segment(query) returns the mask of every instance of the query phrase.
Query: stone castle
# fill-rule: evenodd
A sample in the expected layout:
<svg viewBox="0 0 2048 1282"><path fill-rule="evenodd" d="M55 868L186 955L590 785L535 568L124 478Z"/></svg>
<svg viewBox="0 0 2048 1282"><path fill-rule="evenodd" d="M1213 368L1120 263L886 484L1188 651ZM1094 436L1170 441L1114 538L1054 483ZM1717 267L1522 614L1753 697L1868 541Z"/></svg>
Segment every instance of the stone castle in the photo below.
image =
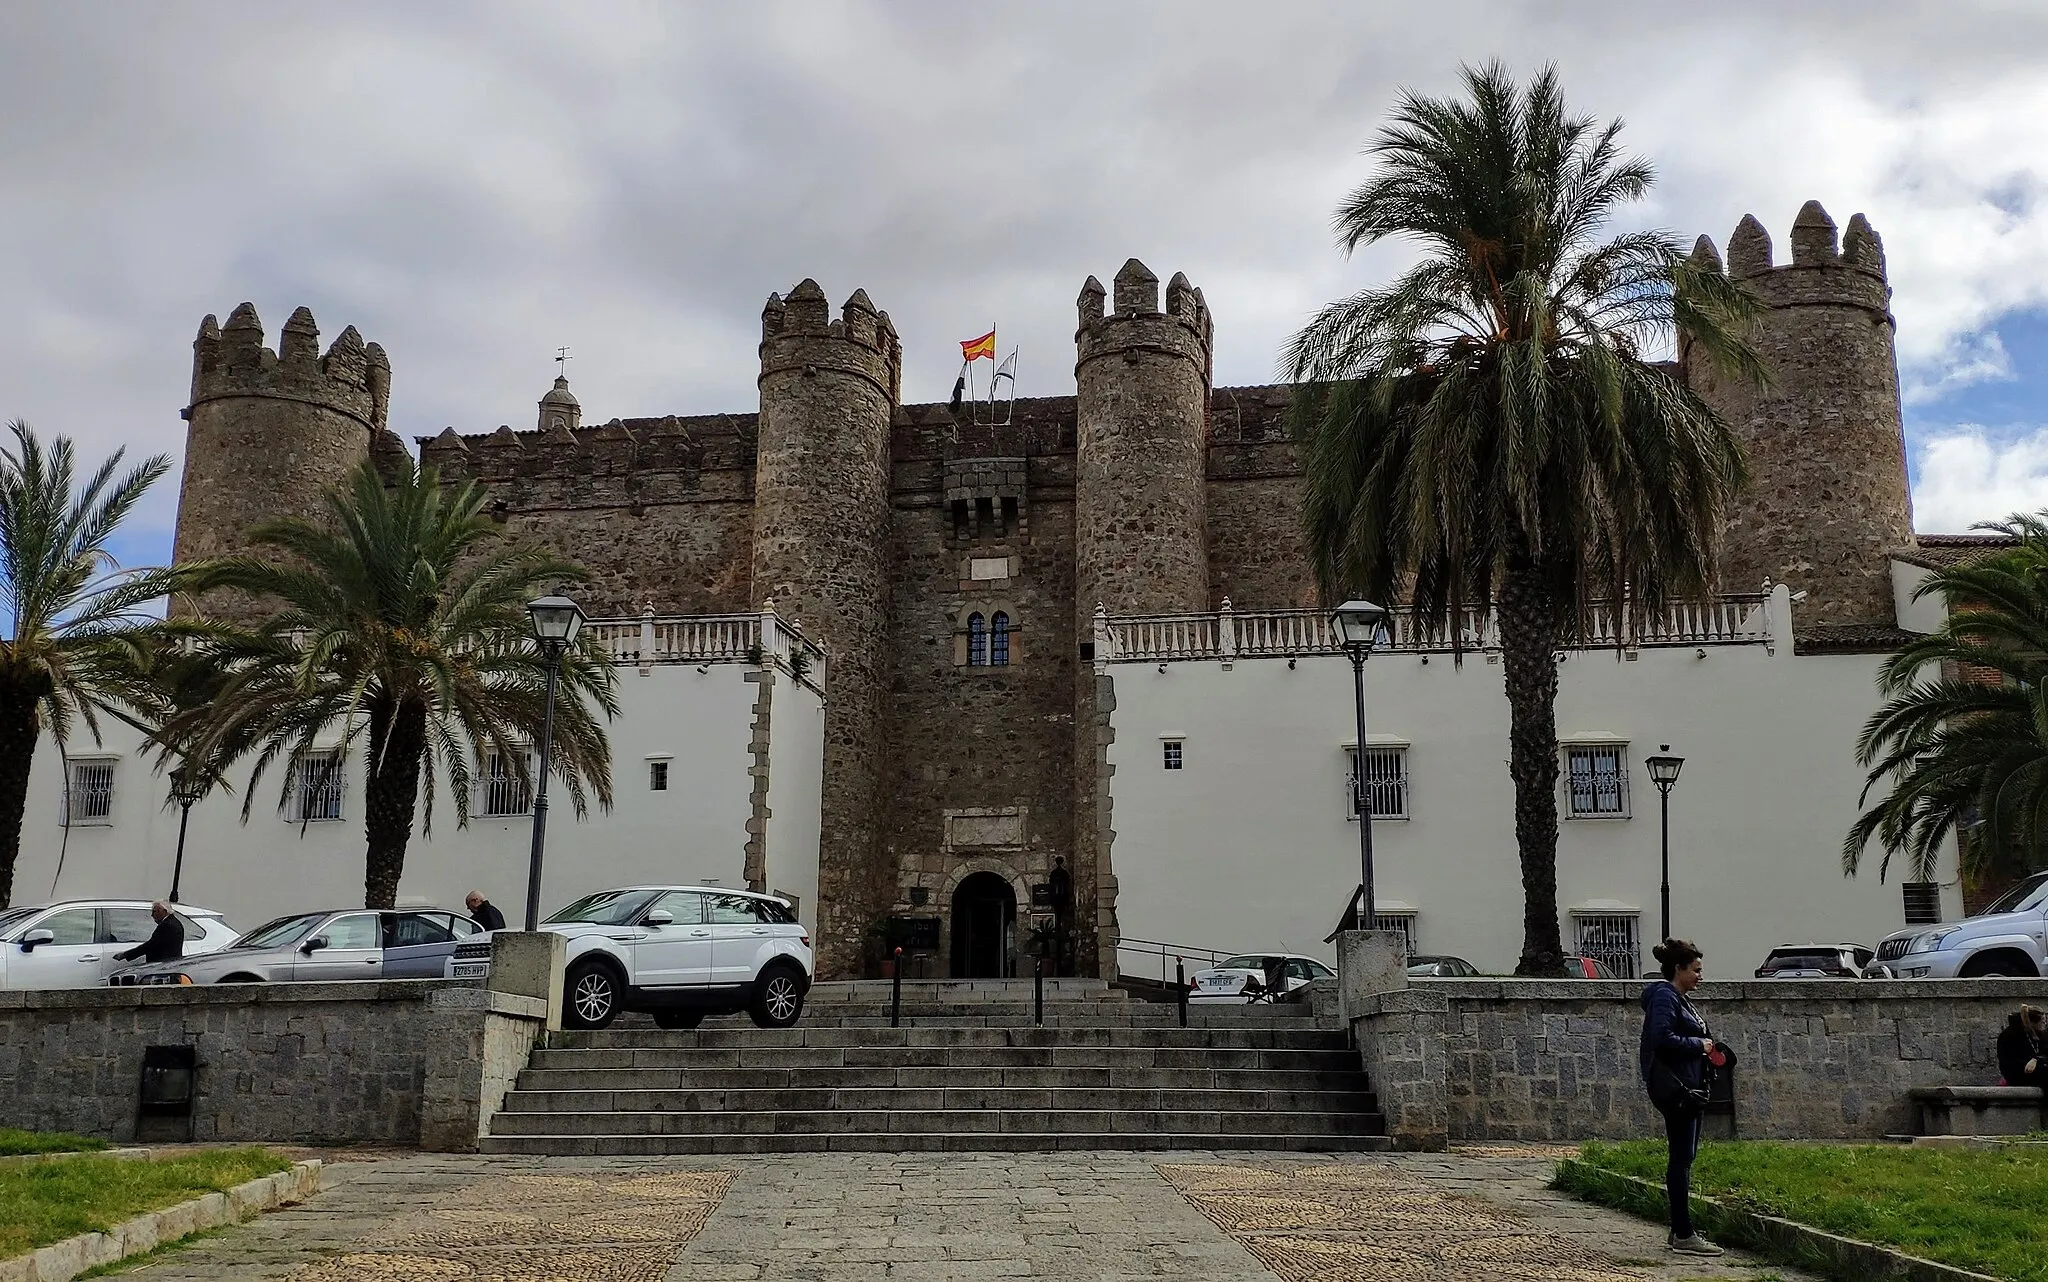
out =
<svg viewBox="0 0 2048 1282"><path fill-rule="evenodd" d="M620 419L589 427L565 378L541 399L536 428L421 439L422 461L488 488L491 512L513 532L545 541L590 570L580 599L593 617L748 612L772 605L828 651L827 714L817 928L824 976L856 972L870 924L884 915L943 913L961 879L977 870L1037 884L1061 857L1072 874L1081 970L1108 964L1116 929L1106 724L1113 692L1091 663L1094 616L1314 606L1317 594L1298 519L1299 460L1283 429L1286 387L1212 387L1213 320L1201 291L1177 273L1166 286L1134 258L1104 287L1091 276L1079 292L1075 396L1017 400L1007 424L978 424L948 405L900 403L901 342L888 316L857 290L835 315L814 280L769 298L762 315L757 412ZM1764 226L1746 217L1729 242L1726 269L1751 284L1769 306L1762 341L1776 378L1765 393L1701 385L1748 444L1755 483L1728 528L1723 581L1749 591L1769 577L1805 591L1797 623L1812 646L1879 644L1895 623L1886 553L1913 542L1889 295L1880 240L1859 213L1842 236L1816 202L1794 223L1789 264L1776 264ZM315 509L319 491L359 462L406 449L386 425L391 366L350 327L320 356L311 313L294 312L272 353L247 303L220 327L208 316L197 339L176 557L197 558L240 546L254 522ZM1716 247L1702 236L1695 259L1720 265Z"/></svg>

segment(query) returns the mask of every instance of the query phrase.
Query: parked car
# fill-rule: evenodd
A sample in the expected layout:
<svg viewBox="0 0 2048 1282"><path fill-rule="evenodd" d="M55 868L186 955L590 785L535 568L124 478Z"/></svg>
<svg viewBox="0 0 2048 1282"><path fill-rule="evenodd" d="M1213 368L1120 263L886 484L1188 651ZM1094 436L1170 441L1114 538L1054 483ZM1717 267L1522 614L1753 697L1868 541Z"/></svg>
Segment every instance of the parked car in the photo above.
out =
<svg viewBox="0 0 2048 1282"><path fill-rule="evenodd" d="M52 989L102 986L108 975L124 965L114 955L144 943L156 929L149 901L100 899L64 901L45 905L22 906L0 911L0 989ZM231 944L237 936L217 911L181 904L173 910L185 931L185 953L190 956L215 952Z"/></svg>
<svg viewBox="0 0 2048 1282"><path fill-rule="evenodd" d="M180 961L136 966L115 971L106 982L115 986L141 985L332 981L442 977L448 956L459 941L479 932L480 928L464 914L442 909L371 910L347 909L294 914L264 924L221 951Z"/></svg>
<svg viewBox="0 0 2048 1282"><path fill-rule="evenodd" d="M1981 912L1957 922L1908 928L1881 940L1865 973L1873 977L1922 978L1967 978L2001 976L2036 976L2048 971L2048 872L2040 872L2023 879Z"/></svg>
<svg viewBox="0 0 2048 1282"><path fill-rule="evenodd" d="M1213 967L1195 973L1190 979L1189 1003L1212 1004L1243 1004L1256 1000L1284 1000L1286 994L1305 987L1316 979L1336 977L1329 966L1313 958L1285 953L1230 956Z"/></svg>
<svg viewBox="0 0 2048 1282"><path fill-rule="evenodd" d="M1608 963L1591 957L1572 955L1563 958L1567 978L1602 979L1610 980L1620 978Z"/></svg>
<svg viewBox="0 0 2048 1282"><path fill-rule="evenodd" d="M747 1012L760 1028L783 1028L797 1023L813 974L811 938L786 901L769 895L702 886L641 886L603 891L578 900L548 917L541 928L567 938L563 1021L576 1028L602 1029L622 1011L647 1012L662 1029L693 1029L707 1016ZM460 945L449 963L452 976L470 979L488 972L489 936Z"/></svg>
<svg viewBox="0 0 2048 1282"><path fill-rule="evenodd" d="M1469 962L1461 958L1445 955L1413 955L1408 960L1407 975L1412 978L1452 978L1477 977L1482 973Z"/></svg>
<svg viewBox="0 0 2048 1282"><path fill-rule="evenodd" d="M1858 944L1842 943L1838 944L1786 944L1773 948L1755 974L1758 979L1786 978L1860 978L1875 956L1873 950Z"/></svg>

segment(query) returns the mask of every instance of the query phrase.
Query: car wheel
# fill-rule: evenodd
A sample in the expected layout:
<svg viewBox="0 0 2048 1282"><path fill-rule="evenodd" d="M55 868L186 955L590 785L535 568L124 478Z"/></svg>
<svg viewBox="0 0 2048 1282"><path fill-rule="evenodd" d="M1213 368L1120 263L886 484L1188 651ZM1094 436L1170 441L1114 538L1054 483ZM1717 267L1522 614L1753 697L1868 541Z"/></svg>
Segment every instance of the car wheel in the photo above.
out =
<svg viewBox="0 0 2048 1282"><path fill-rule="evenodd" d="M691 1010L661 1010L652 1013L653 1022L660 1028L667 1030L689 1030L697 1028L705 1017L703 1012Z"/></svg>
<svg viewBox="0 0 2048 1282"><path fill-rule="evenodd" d="M217 982L225 984L240 983L259 983L264 982L261 977L251 974L241 973L227 976Z"/></svg>
<svg viewBox="0 0 2048 1282"><path fill-rule="evenodd" d="M575 1028L597 1030L609 1026L618 1014L622 992L618 976L611 966L596 960L583 960L571 966L564 976L564 1021Z"/></svg>
<svg viewBox="0 0 2048 1282"><path fill-rule="evenodd" d="M2033 968L2020 959L2002 955L1995 955L1980 962L1972 962L1965 967L1959 977L1968 978L2018 977L2035 977L2036 973Z"/></svg>
<svg viewBox="0 0 2048 1282"><path fill-rule="evenodd" d="M758 982L748 1011L756 1025L763 1028L784 1028L792 1026L800 1016L804 998L804 985L801 973L790 966L775 966L767 970Z"/></svg>

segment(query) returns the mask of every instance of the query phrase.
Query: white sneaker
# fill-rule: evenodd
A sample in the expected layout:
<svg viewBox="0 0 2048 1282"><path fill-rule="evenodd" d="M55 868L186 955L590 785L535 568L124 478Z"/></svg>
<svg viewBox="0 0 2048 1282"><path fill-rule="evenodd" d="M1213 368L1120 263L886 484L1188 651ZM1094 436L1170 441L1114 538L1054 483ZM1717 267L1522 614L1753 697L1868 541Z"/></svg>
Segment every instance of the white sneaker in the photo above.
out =
<svg viewBox="0 0 2048 1282"><path fill-rule="evenodd" d="M1699 1256L1718 1256L1724 1254L1723 1248L1713 1244L1696 1232L1691 1237L1681 1238L1672 1235L1668 1237L1667 1244L1669 1249L1677 1253Z"/></svg>

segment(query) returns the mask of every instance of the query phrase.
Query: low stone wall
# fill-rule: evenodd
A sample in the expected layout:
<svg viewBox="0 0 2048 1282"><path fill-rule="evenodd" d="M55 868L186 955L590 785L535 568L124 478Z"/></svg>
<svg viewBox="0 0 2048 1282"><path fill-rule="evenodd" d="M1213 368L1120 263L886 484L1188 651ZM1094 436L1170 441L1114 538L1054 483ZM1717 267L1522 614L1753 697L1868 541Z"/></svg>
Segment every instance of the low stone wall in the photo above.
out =
<svg viewBox="0 0 2048 1282"><path fill-rule="evenodd" d="M1346 996L1352 1028L1396 1142L1406 1148L1442 1148L1446 1143L1638 1137L1661 1134L1661 1121L1647 1102L1638 1072L1642 981L1427 980L1376 995ZM1737 1052L1735 1132L1743 1138L1875 1139L1913 1129L1909 1091L1916 1087L1994 1083L1996 1036L2020 1002L2048 1005L2048 982L2034 978L1947 981L1757 981L1703 984L1692 996L1715 1036Z"/></svg>
<svg viewBox="0 0 2048 1282"><path fill-rule="evenodd" d="M545 1028L545 1001L432 980L191 987L135 987L0 993L0 1126L75 1132L122 1142L135 1136L143 1049L155 1045L193 1045L197 1051L193 1138L200 1141L417 1144L435 1150L469 1150Z"/></svg>

